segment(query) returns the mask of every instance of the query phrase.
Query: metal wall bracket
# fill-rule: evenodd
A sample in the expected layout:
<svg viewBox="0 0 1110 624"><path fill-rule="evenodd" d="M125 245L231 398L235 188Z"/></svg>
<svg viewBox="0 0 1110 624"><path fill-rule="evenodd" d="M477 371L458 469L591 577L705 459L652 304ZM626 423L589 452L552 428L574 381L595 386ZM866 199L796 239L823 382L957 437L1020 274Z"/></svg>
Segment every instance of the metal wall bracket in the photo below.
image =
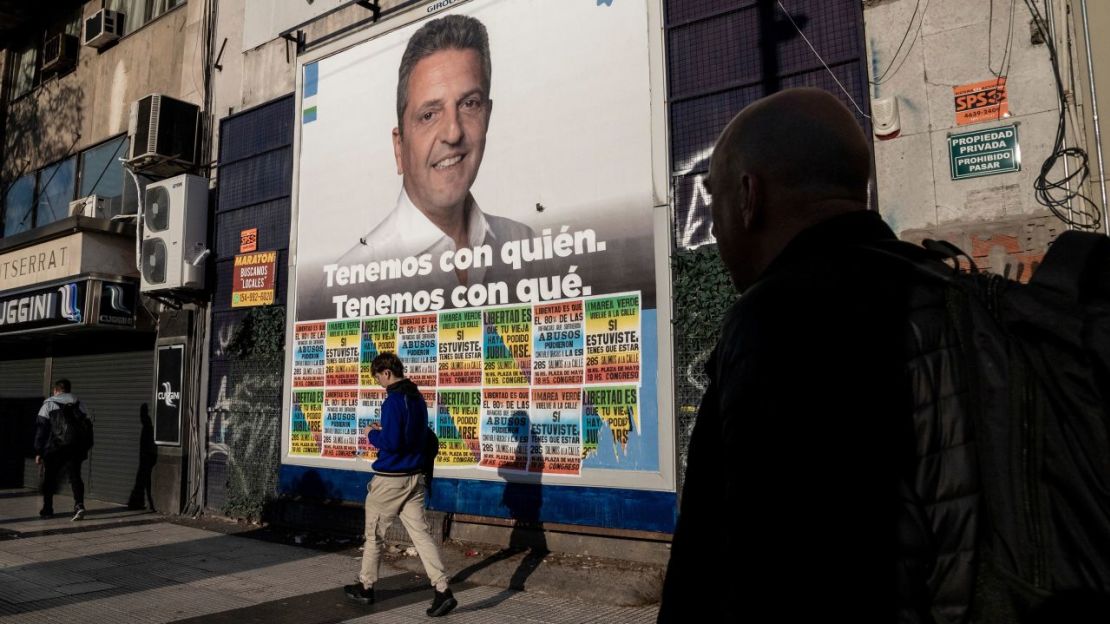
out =
<svg viewBox="0 0 1110 624"><path fill-rule="evenodd" d="M376 23L384 13L378 0L352 0L314 17L283 32L279 36L284 39L295 44L297 55L303 54L307 46L305 27L327 17L352 5L357 5L373 12L368 23ZM356 27L367 24L367 20L362 20L336 31L313 40L313 45L319 44L336 37ZM392 12L397 9L404 7L410 3L403 3L389 10Z"/></svg>
<svg viewBox="0 0 1110 624"><path fill-rule="evenodd" d="M365 8L373 12L372 23L376 23L379 19L382 11L377 0L357 0L356 4Z"/></svg>
<svg viewBox="0 0 1110 624"><path fill-rule="evenodd" d="M281 34L280 37L295 44L296 48L296 52L298 55L302 53L306 44L306 34L304 30L299 29L294 32L286 32Z"/></svg>

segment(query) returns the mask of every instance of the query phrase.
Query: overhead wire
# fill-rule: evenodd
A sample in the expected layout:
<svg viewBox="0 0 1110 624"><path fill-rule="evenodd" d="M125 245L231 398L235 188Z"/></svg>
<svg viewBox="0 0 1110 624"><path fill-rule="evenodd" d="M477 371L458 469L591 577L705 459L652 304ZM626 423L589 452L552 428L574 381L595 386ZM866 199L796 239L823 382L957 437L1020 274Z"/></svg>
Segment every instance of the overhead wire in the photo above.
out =
<svg viewBox="0 0 1110 624"><path fill-rule="evenodd" d="M840 89L853 105L863 118L870 119L869 115L865 113L853 97L848 91L820 54L809 40L782 3L781 0L777 0L778 6L807 45L836 83Z"/></svg>
<svg viewBox="0 0 1110 624"><path fill-rule="evenodd" d="M910 40L910 46L902 57L901 61L898 61L898 52L901 50L905 40L905 34L903 38L903 44L899 45L887 68L874 81L870 81L870 85L877 86L883 84L894 78L900 71L912 52L913 48L921 33L923 26L924 18L928 8L930 0L925 0L924 6L920 11L920 17L918 18L916 31L913 26L914 18L918 16L918 9L916 5L907 28L906 34L908 34L911 30L915 32ZM898 63L897 67L892 69L896 61Z"/></svg>
<svg viewBox="0 0 1110 624"><path fill-rule="evenodd" d="M189 380L191 401L188 406L192 416L189 420L189 458L187 464L189 486L183 508L183 514L195 516L203 512L206 504L207 490L205 481L207 452L207 422L201 417L205 412L203 401L203 382L201 372L205 365L209 316L209 304L203 300L197 300L193 311L187 348L190 352L190 360L195 363ZM202 124L199 145L200 160L206 163L212 162L210 157L212 128L208 122L211 118L211 108L213 101L213 57L217 4L214 0L204 0L204 9L201 44L204 120Z"/></svg>
<svg viewBox="0 0 1110 624"><path fill-rule="evenodd" d="M988 24L988 36L987 43L988 51L987 68L996 78L1005 77L1008 73L1012 52L1015 16L1016 10L1016 0L1010 0L1010 10L1009 25L1007 37L998 71L994 71L992 58L993 46L993 15L994 4L995 0L990 0L990 6Z"/></svg>
<svg viewBox="0 0 1110 624"><path fill-rule="evenodd" d="M1034 188L1037 201L1048 209L1060 220L1069 226L1078 229L1096 231L1100 228L1102 216L1096 204L1079 190L1089 177L1088 155L1081 147L1063 147L1066 130L1068 101L1061 75L1058 56L1053 37L1039 10L1032 0L1024 0L1034 20L1034 24L1044 38L1056 85L1059 108L1058 124L1052 151L1042 164L1039 174L1034 181ZM1060 160L1072 158L1078 161L1076 169L1055 180L1048 179ZM1075 218L1065 212L1076 213L1080 218ZM1073 204L1074 199L1080 199L1078 206ZM1070 187L1075 181L1075 189Z"/></svg>
<svg viewBox="0 0 1110 624"><path fill-rule="evenodd" d="M998 71L994 71L992 58L993 46L993 26L994 0L990 0L990 7L988 21L988 30L987 49L988 53L987 68L995 78L995 90L1004 90L1011 67L1014 38L1014 27L1016 11L1016 0L1011 0L1009 21L1007 35ZM998 120L1002 118L1003 107L999 104L996 108L996 115L994 119Z"/></svg>
<svg viewBox="0 0 1110 624"><path fill-rule="evenodd" d="M885 70L877 75L874 81L869 81L873 85L881 84L884 78L893 66L899 55L910 33L913 29L913 24L921 5L921 0L917 0L914 10L911 16L905 32L901 40ZM911 42L911 52L913 45Z"/></svg>

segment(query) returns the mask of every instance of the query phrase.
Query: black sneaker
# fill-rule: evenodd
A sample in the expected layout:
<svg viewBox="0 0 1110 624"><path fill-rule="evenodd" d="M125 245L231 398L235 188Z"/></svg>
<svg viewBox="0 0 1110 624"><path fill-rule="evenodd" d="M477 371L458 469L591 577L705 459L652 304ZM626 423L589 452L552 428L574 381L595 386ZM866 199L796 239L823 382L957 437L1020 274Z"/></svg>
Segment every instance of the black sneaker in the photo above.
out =
<svg viewBox="0 0 1110 624"><path fill-rule="evenodd" d="M79 505L75 508L75 512L71 520L73 521L77 521L81 520L85 517L86 511L85 507L83 505Z"/></svg>
<svg viewBox="0 0 1110 624"><path fill-rule="evenodd" d="M50 518L54 515L54 511L51 509L47 509L43 508L45 509L40 510L39 515L40 518L46 519Z"/></svg>
<svg viewBox="0 0 1110 624"><path fill-rule="evenodd" d="M426 610L426 614L431 617L437 617L445 615L455 608L458 603L449 587L443 592L435 591L435 595L431 606Z"/></svg>
<svg viewBox="0 0 1110 624"><path fill-rule="evenodd" d="M365 605L371 604L375 601L373 588L366 589L361 583L357 583L343 586L345 594L349 599Z"/></svg>

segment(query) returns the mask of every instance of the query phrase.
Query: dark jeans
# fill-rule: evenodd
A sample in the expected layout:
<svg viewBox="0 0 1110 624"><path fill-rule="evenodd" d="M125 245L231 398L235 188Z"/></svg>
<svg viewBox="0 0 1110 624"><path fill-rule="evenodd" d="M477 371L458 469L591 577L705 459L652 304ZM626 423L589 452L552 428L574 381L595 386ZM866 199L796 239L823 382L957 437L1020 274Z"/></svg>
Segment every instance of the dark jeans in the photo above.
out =
<svg viewBox="0 0 1110 624"><path fill-rule="evenodd" d="M81 475L81 464L85 458L74 454L65 452L47 453L43 458L43 476L41 486L41 490L43 501L43 511L53 512L52 500L58 477L64 467L67 471L75 506L84 506L84 485Z"/></svg>

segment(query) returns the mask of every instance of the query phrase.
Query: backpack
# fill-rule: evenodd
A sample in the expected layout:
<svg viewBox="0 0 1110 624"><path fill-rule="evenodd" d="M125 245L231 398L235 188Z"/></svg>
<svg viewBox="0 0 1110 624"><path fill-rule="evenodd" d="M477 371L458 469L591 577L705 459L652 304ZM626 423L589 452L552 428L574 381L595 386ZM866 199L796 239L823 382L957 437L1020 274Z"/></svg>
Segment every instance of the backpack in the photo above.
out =
<svg viewBox="0 0 1110 624"><path fill-rule="evenodd" d="M422 473L424 477L427 494L425 501L429 500L432 494L432 489L435 460L439 452L439 439L433 428L427 427L424 442Z"/></svg>
<svg viewBox="0 0 1110 624"><path fill-rule="evenodd" d="M91 422L79 412L79 402L70 403L56 404L57 408L49 411L50 425L50 437L48 443L48 448L54 450L76 450L87 451L92 445L92 439Z"/></svg>
<svg viewBox="0 0 1110 624"><path fill-rule="evenodd" d="M1110 237L1071 231L1058 236L1027 285L977 270L970 258L949 242L926 241L922 244L939 259L968 259L967 271L888 248L879 250L897 256L945 283L948 321L955 324L968 374L982 499L980 531L976 538L979 560L971 609L972 622L1078 621L1075 617L1110 614Z"/></svg>
<svg viewBox="0 0 1110 624"><path fill-rule="evenodd" d="M439 440L437 435L431 427L425 427L425 433L423 442L422 455L423 461L421 467L421 473L424 477L426 494L425 499L426 505L432 494L432 489L435 460L439 452ZM408 403L407 396L403 401L405 408L407 417L411 417L411 410Z"/></svg>

